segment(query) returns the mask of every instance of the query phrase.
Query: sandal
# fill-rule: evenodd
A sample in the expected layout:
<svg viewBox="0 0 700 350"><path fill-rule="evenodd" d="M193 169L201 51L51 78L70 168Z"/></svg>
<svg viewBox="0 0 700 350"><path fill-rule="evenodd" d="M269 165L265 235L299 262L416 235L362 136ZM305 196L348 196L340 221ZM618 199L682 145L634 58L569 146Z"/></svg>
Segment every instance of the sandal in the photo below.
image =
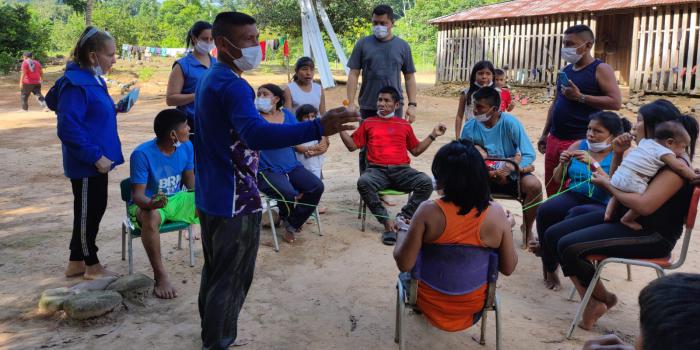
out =
<svg viewBox="0 0 700 350"><path fill-rule="evenodd" d="M397 236L396 232L391 231L387 231L383 233L382 232L381 240L382 238L382 243L388 246L394 246L396 242Z"/></svg>

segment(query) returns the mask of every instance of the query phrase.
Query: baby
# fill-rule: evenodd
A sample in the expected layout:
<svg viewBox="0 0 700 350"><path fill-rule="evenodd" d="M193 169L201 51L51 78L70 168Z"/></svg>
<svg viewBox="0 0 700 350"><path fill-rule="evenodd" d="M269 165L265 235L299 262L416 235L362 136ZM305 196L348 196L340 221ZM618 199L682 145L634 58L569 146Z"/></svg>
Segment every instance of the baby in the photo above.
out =
<svg viewBox="0 0 700 350"><path fill-rule="evenodd" d="M486 160L487 157L489 157L487 150L479 145L475 145L475 147L479 152L484 160L490 175L495 172L504 175L501 182L500 180L494 180L501 184L505 184L507 181L506 177L514 175L516 174L512 174L515 169L513 165L509 162L503 161ZM509 159L518 164L520 163L522 157L520 152L518 149L515 156ZM534 165L530 165L520 169L520 173L528 173L534 171Z"/></svg>
<svg viewBox="0 0 700 350"><path fill-rule="evenodd" d="M695 178L695 174L686 161L678 158L687 159L686 150L690 142L690 136L682 125L675 121L667 121L657 125L654 132L655 139L642 139L636 148L629 152L611 178L611 185L621 191L632 193L644 193L650 181L663 166L667 166L681 177L690 180ZM641 230L641 225L635 221L639 214L629 209L619 221L634 230ZM613 196L608 203L605 214L605 220L608 221L614 213L617 202Z"/></svg>
<svg viewBox="0 0 700 350"><path fill-rule="evenodd" d="M295 146L296 156L299 162L308 170L322 180L322 168L325 158L323 154L327 152L329 144L328 137L323 136L320 142L316 140L307 142L301 145ZM318 111L313 105L306 104L299 107L296 112L296 117L299 122L311 121L317 117Z"/></svg>

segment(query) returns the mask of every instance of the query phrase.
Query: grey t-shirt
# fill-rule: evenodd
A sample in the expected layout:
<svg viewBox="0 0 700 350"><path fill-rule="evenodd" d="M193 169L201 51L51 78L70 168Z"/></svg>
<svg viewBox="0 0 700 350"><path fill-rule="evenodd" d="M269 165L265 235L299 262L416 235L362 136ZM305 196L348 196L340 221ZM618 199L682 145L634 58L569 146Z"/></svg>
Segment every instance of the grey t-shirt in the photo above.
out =
<svg viewBox="0 0 700 350"><path fill-rule="evenodd" d="M351 69L360 69L362 73L362 83L359 96L359 107L363 109L376 110L376 104L379 90L386 86L391 86L397 89L403 97L403 91L401 85L401 73L408 74L416 72L412 57L410 46L403 40L395 36L390 41L381 41L373 35L360 39L355 45L347 65Z"/></svg>

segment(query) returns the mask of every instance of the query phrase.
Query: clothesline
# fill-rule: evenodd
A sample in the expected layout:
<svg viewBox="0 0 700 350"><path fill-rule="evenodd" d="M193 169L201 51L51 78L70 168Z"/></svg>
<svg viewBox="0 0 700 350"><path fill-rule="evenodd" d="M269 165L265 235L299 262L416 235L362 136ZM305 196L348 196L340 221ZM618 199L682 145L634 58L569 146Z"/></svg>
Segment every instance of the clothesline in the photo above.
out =
<svg viewBox="0 0 700 350"><path fill-rule="evenodd" d="M176 57L184 55L188 51L184 48L165 48L161 47L139 46L127 44L122 44L122 57L127 57L132 58L135 56L141 57L147 54L150 56L171 57Z"/></svg>

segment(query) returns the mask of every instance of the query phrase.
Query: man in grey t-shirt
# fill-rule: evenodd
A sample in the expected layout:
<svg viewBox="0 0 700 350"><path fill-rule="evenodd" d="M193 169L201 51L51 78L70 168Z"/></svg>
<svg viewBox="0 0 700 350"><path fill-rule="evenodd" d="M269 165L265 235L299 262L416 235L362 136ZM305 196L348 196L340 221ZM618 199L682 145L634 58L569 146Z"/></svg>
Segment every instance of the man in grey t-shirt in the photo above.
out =
<svg viewBox="0 0 700 350"><path fill-rule="evenodd" d="M403 40L392 35L392 30L394 23L393 9L386 5L379 5L373 10L372 21L374 34L361 39L356 43L347 65L351 70L348 77L347 88L348 109L356 111L355 98L360 71L362 74L362 83L359 98L359 105L360 113L363 119L377 115L376 104L379 90L386 86L390 86L398 90L401 95L401 103L396 112L396 116L403 117L403 91L401 85L401 73L403 73L408 97L408 105L406 117L410 122L414 122L416 115L416 83L414 74L416 70L412 58L410 46Z"/></svg>

